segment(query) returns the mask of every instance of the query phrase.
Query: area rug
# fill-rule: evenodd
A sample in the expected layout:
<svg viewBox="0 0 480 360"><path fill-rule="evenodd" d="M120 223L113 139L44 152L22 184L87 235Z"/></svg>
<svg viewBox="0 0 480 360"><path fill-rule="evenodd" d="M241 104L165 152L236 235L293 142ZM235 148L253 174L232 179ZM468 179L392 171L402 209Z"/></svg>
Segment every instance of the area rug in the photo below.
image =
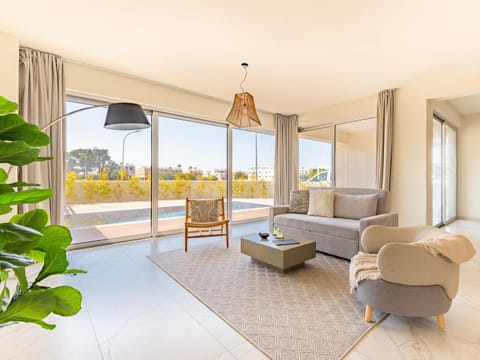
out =
<svg viewBox="0 0 480 360"><path fill-rule="evenodd" d="M189 247L189 253L182 251L173 251L150 256L151 260L272 359L340 359L351 347L372 325L364 322L364 306L356 300L356 296L349 293L348 269L349 265L348 261L317 253L316 258L308 261L305 266L287 273L280 273L253 260L248 256L240 253L240 240L232 239L230 248L226 250L224 241ZM373 314L378 319L380 314Z"/></svg>

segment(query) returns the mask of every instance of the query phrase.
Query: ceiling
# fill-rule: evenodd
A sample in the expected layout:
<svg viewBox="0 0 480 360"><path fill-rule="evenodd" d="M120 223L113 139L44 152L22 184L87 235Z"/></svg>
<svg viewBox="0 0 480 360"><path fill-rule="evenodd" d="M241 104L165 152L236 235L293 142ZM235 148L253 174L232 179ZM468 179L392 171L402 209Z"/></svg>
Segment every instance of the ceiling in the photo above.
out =
<svg viewBox="0 0 480 360"><path fill-rule="evenodd" d="M480 94L476 94L472 95L448 100L449 103L463 116L480 114Z"/></svg>
<svg viewBox="0 0 480 360"><path fill-rule="evenodd" d="M432 74L462 63L480 60L480 20L480 2L475 0L364 0L300 0L294 1L260 0L169 0L89 0L79 1L57 0L3 1L0 16L0 31L14 35L22 45L58 54L68 59L106 68L224 100L231 101L243 76L242 61L250 64L245 89L254 95L257 108L273 112L298 114L332 104L371 95L385 88L400 87L423 75Z"/></svg>

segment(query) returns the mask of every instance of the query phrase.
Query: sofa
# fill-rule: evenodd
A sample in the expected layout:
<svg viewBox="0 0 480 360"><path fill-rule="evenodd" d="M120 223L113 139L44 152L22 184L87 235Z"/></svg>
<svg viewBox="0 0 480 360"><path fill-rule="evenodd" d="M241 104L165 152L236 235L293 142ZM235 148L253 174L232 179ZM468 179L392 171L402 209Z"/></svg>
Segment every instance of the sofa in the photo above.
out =
<svg viewBox="0 0 480 360"><path fill-rule="evenodd" d="M275 228L281 229L285 238L299 238L317 241L315 250L343 258L350 259L360 251L360 238L363 231L371 225L398 226L398 214L389 212L389 194L386 190L357 188L312 188L308 190L298 190L291 193L289 205L274 206L270 210L269 219L270 233ZM333 204L332 217L308 215L312 203L308 204L313 191L326 191L334 196ZM299 200L304 202L303 206L298 206ZM368 204L369 210L363 205ZM295 207L292 206L295 201Z"/></svg>

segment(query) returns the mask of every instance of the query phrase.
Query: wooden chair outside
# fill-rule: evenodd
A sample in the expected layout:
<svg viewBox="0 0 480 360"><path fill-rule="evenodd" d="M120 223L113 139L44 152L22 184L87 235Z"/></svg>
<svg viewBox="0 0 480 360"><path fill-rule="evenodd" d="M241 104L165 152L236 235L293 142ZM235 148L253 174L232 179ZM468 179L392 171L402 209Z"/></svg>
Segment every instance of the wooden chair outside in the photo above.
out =
<svg viewBox="0 0 480 360"><path fill-rule="evenodd" d="M188 239L197 238L221 236L225 236L226 240L226 247L229 248L229 221L226 217L224 201L223 196L222 198L212 199L192 199L186 198L185 240L185 252L188 252Z"/></svg>

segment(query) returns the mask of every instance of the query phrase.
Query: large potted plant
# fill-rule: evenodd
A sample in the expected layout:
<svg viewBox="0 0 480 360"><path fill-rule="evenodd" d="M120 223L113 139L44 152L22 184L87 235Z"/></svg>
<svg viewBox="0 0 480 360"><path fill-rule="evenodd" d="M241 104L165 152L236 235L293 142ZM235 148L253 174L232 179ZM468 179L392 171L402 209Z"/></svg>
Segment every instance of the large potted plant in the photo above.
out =
<svg viewBox="0 0 480 360"><path fill-rule="evenodd" d="M0 223L0 327L17 322L28 322L37 324L46 329L52 329L56 326L43 321L51 313L63 316L74 316L81 308L82 297L79 291L69 286L50 287L45 285L45 280L53 275L82 273L82 270L68 269L66 250L73 239L67 227L56 225L48 225L50 215L45 210L36 209L25 213L11 216L8 222ZM40 148L49 144L50 140L37 126L25 122L23 118L16 113L18 105L0 96L0 164L7 164L0 167L0 215L6 218L16 205L37 203L52 197L52 189L40 189L38 184L18 182L8 182L8 172L15 166L23 166L34 162L49 160L40 156ZM32 266L27 273L25 269Z"/></svg>

